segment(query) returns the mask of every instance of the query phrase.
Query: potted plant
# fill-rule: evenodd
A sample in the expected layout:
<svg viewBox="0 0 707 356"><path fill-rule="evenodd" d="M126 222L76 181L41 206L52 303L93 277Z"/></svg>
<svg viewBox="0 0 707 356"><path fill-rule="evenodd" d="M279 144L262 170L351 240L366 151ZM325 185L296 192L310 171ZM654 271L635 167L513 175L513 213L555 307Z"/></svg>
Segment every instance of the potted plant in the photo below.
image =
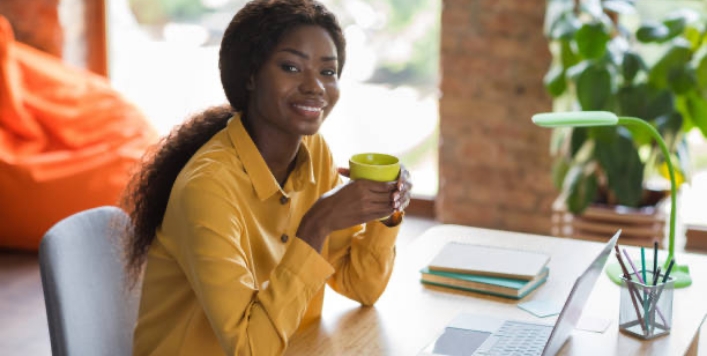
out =
<svg viewBox="0 0 707 356"><path fill-rule="evenodd" d="M656 128L667 142L679 182L686 180L689 172L685 133L695 128L707 136L707 67L706 22L698 12L685 8L671 12L659 21L646 21L633 30L623 21L624 15L635 13L634 1L626 0L607 0L599 2L550 1L547 8L546 31L554 61L544 79L547 91L553 96L556 111L581 110L602 110L645 120ZM665 196L664 189L650 189L645 182L657 172L667 177L667 167L658 147L645 132L616 126L606 127L563 129L553 130L550 153L554 156L553 179L561 193L554 207L557 212L567 211L575 216L573 225L567 225L566 213L555 216L558 235L579 235L565 229L596 229L597 237L606 236L611 224L622 219L607 214L618 211L630 219L619 224L636 227L624 234L644 239L636 244L651 244L654 239L662 241L663 232L660 221L664 221L655 205ZM608 226L602 226L601 221L608 221ZM588 218L590 222L584 221L578 216Z"/></svg>

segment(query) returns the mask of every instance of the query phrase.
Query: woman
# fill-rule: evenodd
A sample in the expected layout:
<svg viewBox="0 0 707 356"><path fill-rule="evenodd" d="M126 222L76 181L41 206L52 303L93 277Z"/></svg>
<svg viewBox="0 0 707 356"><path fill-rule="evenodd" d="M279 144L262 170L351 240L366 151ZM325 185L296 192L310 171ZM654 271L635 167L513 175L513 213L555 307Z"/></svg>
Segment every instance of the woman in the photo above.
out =
<svg viewBox="0 0 707 356"><path fill-rule="evenodd" d="M255 0L236 13L222 40L219 63L222 83L230 106L210 109L187 122L167 138L137 176L128 193L127 206L135 225L128 237L128 266L134 281L145 265L140 309L134 339L134 355L254 354L263 355L283 353L289 338L299 326L320 316L325 282L338 292L365 305L374 304L385 288L393 266L395 241L404 208L409 204L411 184L404 168L397 182L350 181L344 185L338 173L326 144L317 131L339 98L338 80L345 61L344 38L334 15L312 0Z"/></svg>

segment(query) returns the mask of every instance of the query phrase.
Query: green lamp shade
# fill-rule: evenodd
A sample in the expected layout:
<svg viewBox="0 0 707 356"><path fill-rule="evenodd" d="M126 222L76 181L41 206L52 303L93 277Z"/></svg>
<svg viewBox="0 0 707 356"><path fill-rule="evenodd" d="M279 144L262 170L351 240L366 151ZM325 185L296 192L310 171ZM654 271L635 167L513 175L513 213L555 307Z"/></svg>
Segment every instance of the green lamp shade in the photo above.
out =
<svg viewBox="0 0 707 356"><path fill-rule="evenodd" d="M542 127L578 127L601 126L606 126L617 125L619 121L618 117L614 113L603 111L580 111L576 112L555 112L535 114L532 118L533 123Z"/></svg>

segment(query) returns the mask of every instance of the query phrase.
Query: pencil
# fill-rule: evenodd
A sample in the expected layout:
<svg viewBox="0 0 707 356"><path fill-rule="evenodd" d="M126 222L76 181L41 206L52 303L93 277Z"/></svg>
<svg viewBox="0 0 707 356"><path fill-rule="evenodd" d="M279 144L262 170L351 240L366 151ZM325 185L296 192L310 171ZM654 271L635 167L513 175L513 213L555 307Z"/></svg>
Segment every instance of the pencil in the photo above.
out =
<svg viewBox="0 0 707 356"><path fill-rule="evenodd" d="M634 308L637 317L643 331L646 333L647 331L646 327L638 307L638 304L634 295L639 293L635 290L630 282L631 278L626 267L623 262L620 254L617 247L616 256L618 261L624 274L624 277L627 279L626 283Z"/></svg>
<svg viewBox="0 0 707 356"><path fill-rule="evenodd" d="M653 273L655 274L657 270L658 251L658 242L656 241L654 241L654 254Z"/></svg>
<svg viewBox="0 0 707 356"><path fill-rule="evenodd" d="M645 274L645 254L643 246L641 249L642 261L642 265L643 269L641 274L636 267L626 249L624 247L623 252L635 274L640 283L644 286L647 286L647 283L645 282L645 278L642 278L642 274ZM638 298L641 302L644 312L644 317L648 313L647 296L648 298L644 287L643 294L643 299L640 295L640 291Z"/></svg>
<svg viewBox="0 0 707 356"><path fill-rule="evenodd" d="M625 248L624 247L623 252L636 276L640 283L645 285L644 279L641 276L641 275L631 259L630 256Z"/></svg>

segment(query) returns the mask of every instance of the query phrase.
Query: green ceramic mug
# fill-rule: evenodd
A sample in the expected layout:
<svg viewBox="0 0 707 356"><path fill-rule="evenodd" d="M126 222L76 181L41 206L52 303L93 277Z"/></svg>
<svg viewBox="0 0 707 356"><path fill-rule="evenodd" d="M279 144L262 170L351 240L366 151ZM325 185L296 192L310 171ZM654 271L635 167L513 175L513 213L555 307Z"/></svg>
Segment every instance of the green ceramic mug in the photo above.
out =
<svg viewBox="0 0 707 356"><path fill-rule="evenodd" d="M350 179L365 179L382 182L395 181L398 177L400 170L400 163L398 158L392 155L377 153L360 153L352 156L349 160Z"/></svg>

